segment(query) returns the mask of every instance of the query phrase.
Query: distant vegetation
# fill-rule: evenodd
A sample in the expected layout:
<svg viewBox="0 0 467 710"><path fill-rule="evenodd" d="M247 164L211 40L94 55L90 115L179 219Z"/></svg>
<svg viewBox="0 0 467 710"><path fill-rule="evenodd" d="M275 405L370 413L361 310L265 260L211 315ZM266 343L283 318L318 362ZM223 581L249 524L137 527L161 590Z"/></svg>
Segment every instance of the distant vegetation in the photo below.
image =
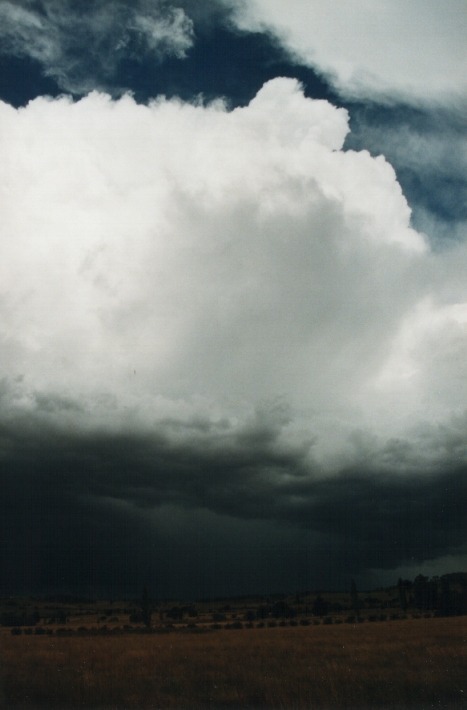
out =
<svg viewBox="0 0 467 710"><path fill-rule="evenodd" d="M16 634L85 633L127 632L166 628L181 628L189 626L218 629L243 626L307 625L321 623L355 623L359 621L380 621L420 615L441 616L456 616L467 614L467 573L460 572L431 578L419 575L413 580L399 580L396 586L359 592L353 580L348 593L304 591L290 594L208 600L186 603L171 601L160 602L151 601L148 589L144 589L140 601L99 601L69 597L54 597L50 599L0 599L0 626L11 628Z"/></svg>

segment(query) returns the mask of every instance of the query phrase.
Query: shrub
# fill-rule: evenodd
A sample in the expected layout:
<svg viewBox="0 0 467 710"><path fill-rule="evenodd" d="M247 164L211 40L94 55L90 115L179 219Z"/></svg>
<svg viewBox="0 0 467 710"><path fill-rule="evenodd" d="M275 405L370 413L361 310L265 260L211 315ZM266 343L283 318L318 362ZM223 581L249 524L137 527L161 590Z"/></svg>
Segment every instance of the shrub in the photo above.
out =
<svg viewBox="0 0 467 710"><path fill-rule="evenodd" d="M226 620L226 615L223 613L213 613L211 616L212 621L215 622L225 622Z"/></svg>
<svg viewBox="0 0 467 710"><path fill-rule="evenodd" d="M230 626L231 629L243 629L243 625L242 622L238 621L234 621Z"/></svg>

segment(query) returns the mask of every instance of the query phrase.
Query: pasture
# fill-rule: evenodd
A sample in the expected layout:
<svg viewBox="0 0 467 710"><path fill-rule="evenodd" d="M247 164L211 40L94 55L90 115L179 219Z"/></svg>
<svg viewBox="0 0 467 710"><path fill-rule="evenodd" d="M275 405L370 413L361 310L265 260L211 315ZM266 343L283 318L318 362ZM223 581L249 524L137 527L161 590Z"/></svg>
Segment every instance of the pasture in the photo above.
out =
<svg viewBox="0 0 467 710"><path fill-rule="evenodd" d="M452 618L423 618L373 623L220 630L188 629L163 633L67 636L14 636L3 630L0 636L1 649L0 696L4 708L54 708L62 710L79 708L125 710L129 708L184 708L191 710L206 708L336 709L391 708L448 708L457 710L467 706L467 616Z"/></svg>

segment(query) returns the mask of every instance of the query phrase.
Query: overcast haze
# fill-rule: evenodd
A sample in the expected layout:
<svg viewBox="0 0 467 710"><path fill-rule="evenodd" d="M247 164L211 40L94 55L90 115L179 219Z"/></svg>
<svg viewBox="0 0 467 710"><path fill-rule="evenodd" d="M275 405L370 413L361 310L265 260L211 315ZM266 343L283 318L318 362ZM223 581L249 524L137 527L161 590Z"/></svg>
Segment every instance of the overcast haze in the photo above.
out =
<svg viewBox="0 0 467 710"><path fill-rule="evenodd" d="M145 583L155 596L192 597L317 588L348 588L352 577L365 586L395 581L399 575L438 574L467 568L467 409L466 54L463 44L467 13L465 2L392 2L338 4L323 0L283 3L271 1L89 2L2 0L0 4L0 333L1 587L4 593L76 592L93 595L139 594Z"/></svg>

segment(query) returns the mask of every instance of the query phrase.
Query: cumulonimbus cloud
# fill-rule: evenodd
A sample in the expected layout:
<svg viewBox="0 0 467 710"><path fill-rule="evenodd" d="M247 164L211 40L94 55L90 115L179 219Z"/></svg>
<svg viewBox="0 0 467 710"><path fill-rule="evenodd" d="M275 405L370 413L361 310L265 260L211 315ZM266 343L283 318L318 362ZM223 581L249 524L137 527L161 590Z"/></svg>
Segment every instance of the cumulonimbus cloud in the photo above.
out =
<svg viewBox="0 0 467 710"><path fill-rule="evenodd" d="M467 307L464 246L437 254L410 225L410 210L391 166L383 157L342 149L348 129L348 114L326 102L307 99L296 80L278 79L266 84L248 106L229 111L221 101L207 106L160 99L144 107L128 96L116 101L96 92L79 101L40 98L20 110L0 103L1 200L2 206L0 277L0 412L2 459L8 466L7 485L16 486L11 466L40 489L39 478L66 496L141 506L175 505L239 519L294 523L335 540L344 533L341 520L331 525L332 502L355 504L351 481L369 505L371 488L379 500L394 499L391 530L413 513L404 512L404 492L441 490L443 483L463 495L460 483L467 458L465 432ZM455 551L462 535L443 536L440 529L428 547L413 543L419 558ZM384 560L386 566L406 560L403 543ZM410 508L418 521L428 508L421 503ZM360 563L365 559L362 526Z"/></svg>
<svg viewBox="0 0 467 710"><path fill-rule="evenodd" d="M117 102L96 93L80 101L37 99L21 110L2 105L3 186L2 271L3 375L23 379L21 387L32 392L57 392L95 408L109 396L126 407L169 407L165 415L189 402L219 403L219 414L282 395L297 409L343 415L352 409L361 419L401 383L416 393L401 404L401 416L415 416L418 400L432 385L419 365L428 354L417 339L411 349L402 333L408 321L425 334L427 322L448 329L463 328L462 288L451 303L438 304L429 274L432 260L424 238L410 227L410 211L389 163L366 153L341 150L347 130L347 113L323 101L306 100L295 80L278 79L266 85L248 107L230 112L220 103L207 107L162 100L140 107L128 96ZM446 403L442 384L431 415L443 416L459 406L459 397ZM440 257L440 273L448 267Z"/></svg>

